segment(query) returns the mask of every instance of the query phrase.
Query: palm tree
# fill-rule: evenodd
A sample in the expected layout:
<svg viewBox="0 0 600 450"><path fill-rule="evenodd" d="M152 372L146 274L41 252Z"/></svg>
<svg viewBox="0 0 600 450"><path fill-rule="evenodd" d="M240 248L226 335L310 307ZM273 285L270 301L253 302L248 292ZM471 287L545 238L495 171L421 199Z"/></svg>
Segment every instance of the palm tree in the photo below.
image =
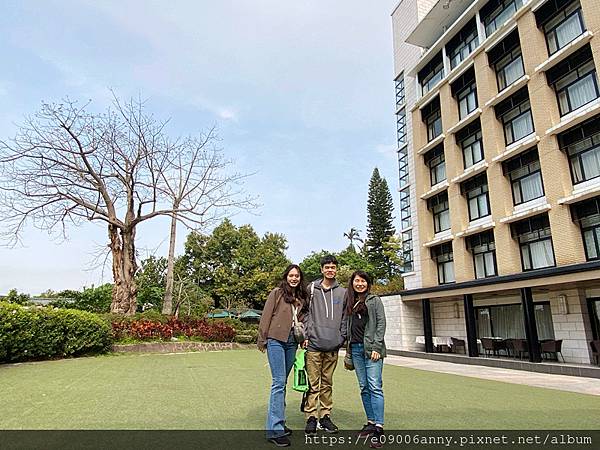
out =
<svg viewBox="0 0 600 450"><path fill-rule="evenodd" d="M348 232L344 233L344 237L348 238L350 242L350 246L353 250L354 248L354 241L356 241L364 244L364 240L360 238L359 233L362 231L355 228L353 226ZM359 246L359 250L361 249Z"/></svg>

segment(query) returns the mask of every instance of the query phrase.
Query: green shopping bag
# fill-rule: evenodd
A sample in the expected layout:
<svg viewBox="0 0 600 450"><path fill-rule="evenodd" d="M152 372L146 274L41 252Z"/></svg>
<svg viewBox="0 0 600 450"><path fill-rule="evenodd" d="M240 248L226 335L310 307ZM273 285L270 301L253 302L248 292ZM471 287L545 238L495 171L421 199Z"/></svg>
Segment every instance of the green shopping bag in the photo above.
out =
<svg viewBox="0 0 600 450"><path fill-rule="evenodd" d="M292 388L296 391L301 392L307 392L309 388L308 379L306 369L305 349L299 349L296 354L294 365L294 377L293 384Z"/></svg>

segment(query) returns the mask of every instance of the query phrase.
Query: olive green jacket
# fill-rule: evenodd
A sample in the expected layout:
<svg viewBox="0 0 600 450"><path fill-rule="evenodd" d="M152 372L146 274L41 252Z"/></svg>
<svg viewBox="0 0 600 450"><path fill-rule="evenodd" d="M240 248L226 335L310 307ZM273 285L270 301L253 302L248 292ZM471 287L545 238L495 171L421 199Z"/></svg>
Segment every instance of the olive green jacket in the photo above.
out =
<svg viewBox="0 0 600 450"><path fill-rule="evenodd" d="M376 295L372 294L368 294L365 303L368 313L368 317L364 332L364 344L365 354L369 356L373 350L377 352L383 357L386 357L386 348L384 338L386 327L386 320L384 307L380 298ZM347 327L347 338L349 341L352 327L352 319L353 315L349 314L347 317L348 322Z"/></svg>

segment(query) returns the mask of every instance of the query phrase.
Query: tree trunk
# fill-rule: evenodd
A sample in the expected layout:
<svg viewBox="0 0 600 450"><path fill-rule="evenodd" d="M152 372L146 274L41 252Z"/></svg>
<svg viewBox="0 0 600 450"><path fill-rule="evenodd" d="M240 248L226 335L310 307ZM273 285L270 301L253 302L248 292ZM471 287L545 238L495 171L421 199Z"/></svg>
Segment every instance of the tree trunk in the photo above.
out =
<svg viewBox="0 0 600 450"><path fill-rule="evenodd" d="M123 230L109 224L109 229L110 247L112 255L112 264L114 284L113 288L112 297L111 312L120 314L131 315L135 314L137 306L137 285L135 279L135 275L137 271L137 266L135 252L135 228Z"/></svg>
<svg viewBox="0 0 600 450"><path fill-rule="evenodd" d="M173 290L174 276L174 259L176 239L176 228L177 222L175 213L172 217L170 232L169 252L168 254L166 278L166 285L163 303L162 313L166 315L171 315L172 313ZM178 205L174 205L174 209L178 209Z"/></svg>

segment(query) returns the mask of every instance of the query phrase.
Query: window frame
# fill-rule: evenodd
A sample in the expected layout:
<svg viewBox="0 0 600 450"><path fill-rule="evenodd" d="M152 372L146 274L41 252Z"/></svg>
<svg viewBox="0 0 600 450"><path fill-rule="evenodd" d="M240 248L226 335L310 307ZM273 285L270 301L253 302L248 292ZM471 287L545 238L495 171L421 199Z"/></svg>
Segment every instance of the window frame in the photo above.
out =
<svg viewBox="0 0 600 450"><path fill-rule="evenodd" d="M481 124L478 118L476 121L459 131L456 135L456 140L462 152L464 170L465 170L481 161L485 159L485 155L483 145ZM480 159L475 160L473 157L475 153L473 149L475 143L479 142L479 147ZM470 152L472 164L467 165L467 152ZM472 139L472 142L466 143Z"/></svg>
<svg viewBox="0 0 600 450"><path fill-rule="evenodd" d="M581 232L582 241L587 261L591 261L600 260L600 197L595 197L575 204L570 206L571 214L573 221L577 223ZM595 256L591 256L591 250L588 246L588 241L585 234L589 232L592 234Z"/></svg>
<svg viewBox="0 0 600 450"><path fill-rule="evenodd" d="M519 244L521 259L522 270L525 272L535 270L556 266L556 258L553 245L551 230L547 213L542 215L531 217L518 222L513 227L513 234ZM534 267L534 262L532 257L531 246L538 243L549 241L552 254L552 264L544 266ZM525 259L524 248L527 248L527 253L529 257L529 268L527 268ZM527 225L528 231L522 232L517 231L519 227L525 228Z"/></svg>
<svg viewBox="0 0 600 450"><path fill-rule="evenodd" d="M537 147L514 157L508 160L503 163L503 170L511 185L511 188L514 206L526 203L545 196L545 191ZM541 195L524 200L523 195L522 183L524 179L539 175L539 183L541 187ZM517 199L515 188L515 184L518 184L519 188L520 200ZM516 165L516 162L520 163L518 167L510 168L511 163ZM532 158L535 152L535 159Z"/></svg>
<svg viewBox="0 0 600 450"><path fill-rule="evenodd" d="M450 284L456 282L456 275L453 262L453 253L452 242L447 242L431 248L430 256L436 263L438 274L438 284ZM453 275L452 279L447 279L448 272L447 269L448 265L450 267Z"/></svg>
<svg viewBox="0 0 600 450"><path fill-rule="evenodd" d="M429 169L430 179L430 185L433 186L447 179L445 156L443 144L440 144L428 152L424 156L424 160ZM440 175L440 170L443 171L443 176Z"/></svg>
<svg viewBox="0 0 600 450"><path fill-rule="evenodd" d="M503 127L503 130L506 146L508 146L534 133L535 133L535 128L529 95L523 96L521 90L498 105L496 108L496 113ZM515 137L514 126L514 122L525 115L529 115L531 125L531 129L528 133L518 137ZM498 113L499 107L510 103L511 106L503 111ZM518 113L514 117L506 118L516 112ZM510 130L510 136L507 134Z"/></svg>
<svg viewBox="0 0 600 450"><path fill-rule="evenodd" d="M498 275L495 241L493 231L490 230L479 234L467 237L467 249L471 252L473 261L473 267L475 279L490 278ZM483 254L483 276L478 276L477 265L477 257ZM492 262L493 274L488 275L487 259L484 256L492 254Z"/></svg>
<svg viewBox="0 0 600 450"><path fill-rule="evenodd" d="M461 192L465 197L467 201L469 220L471 222L491 215L491 210L489 194L489 188L486 173L482 173L466 181L461 184ZM477 208L476 215L473 210L472 205L472 200L474 200ZM483 198L486 211L482 211L482 206L479 200Z"/></svg>
<svg viewBox="0 0 600 450"><path fill-rule="evenodd" d="M564 75L552 83L552 86L555 91L559 108L559 112L562 117L585 106L600 97L600 91L597 78L597 73L593 59L590 59L583 64ZM569 89L573 86L582 82L587 78L591 78L596 96L585 103L574 108L571 104L571 98ZM563 86L558 87L560 83L567 78L573 76L574 74L578 77L574 80L569 82ZM563 104L561 101L561 94L565 93L565 97L567 102L568 107L567 111L563 110ZM579 74L581 70L584 74Z"/></svg>
<svg viewBox="0 0 600 450"><path fill-rule="evenodd" d="M548 55L551 56L567 46L571 42L583 34L586 30L585 24L583 18L583 13L579 0L575 0L559 8L552 14L546 18L538 25L544 34ZM556 32L559 27L571 19L575 15L577 16L581 31L578 35L573 37L570 41L566 42L561 46L559 46ZM553 35L556 49L552 49L550 39ZM555 23L553 22L562 17L563 19Z"/></svg>
<svg viewBox="0 0 600 450"><path fill-rule="evenodd" d="M451 229L451 222L449 206L448 193L446 190L428 199L428 208L431 212L433 217L434 231L434 235ZM447 216L448 228L441 228L443 227L441 218Z"/></svg>
<svg viewBox="0 0 600 450"><path fill-rule="evenodd" d="M446 50L450 63L451 70L458 66L463 61L479 46L479 40L477 26L475 19L473 19L463 27L451 40L446 46ZM461 58L456 59L457 55Z"/></svg>
<svg viewBox="0 0 600 450"><path fill-rule="evenodd" d="M497 3L496 7L492 9L487 6L493 3L489 2L485 5L490 11L481 18L484 26L486 38L490 36L517 12L523 5L523 0L499 0L494 3ZM514 9L509 17L503 20L500 24L498 18L511 7L514 7ZM493 29L489 26L493 24Z"/></svg>
<svg viewBox="0 0 600 450"><path fill-rule="evenodd" d="M586 170L590 168L582 162L582 156L591 152L600 152L600 115L579 125L563 133L559 134L558 139L560 149L567 155L569 162L569 167L571 175L571 179L574 186L594 179L600 178L600 163L598 169L598 175L592 176L586 176ZM581 173L582 179L578 178ZM577 166L578 171L574 167Z"/></svg>

